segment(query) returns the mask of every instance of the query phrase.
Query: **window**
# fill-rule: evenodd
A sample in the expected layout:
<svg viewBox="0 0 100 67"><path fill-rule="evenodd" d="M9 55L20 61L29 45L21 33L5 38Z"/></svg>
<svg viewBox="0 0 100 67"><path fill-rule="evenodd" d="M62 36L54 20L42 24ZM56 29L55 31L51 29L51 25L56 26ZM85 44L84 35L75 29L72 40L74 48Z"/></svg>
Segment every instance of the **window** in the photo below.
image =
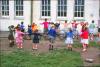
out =
<svg viewBox="0 0 100 67"><path fill-rule="evenodd" d="M67 0L58 0L58 10L57 14L58 12L58 17L66 17L67 15Z"/></svg>
<svg viewBox="0 0 100 67"><path fill-rule="evenodd" d="M75 6L74 13L74 17L84 17L84 0L75 0Z"/></svg>
<svg viewBox="0 0 100 67"><path fill-rule="evenodd" d="M9 16L9 0L1 0L1 16Z"/></svg>
<svg viewBox="0 0 100 67"><path fill-rule="evenodd" d="M15 15L18 16L23 16L23 0L15 0Z"/></svg>
<svg viewBox="0 0 100 67"><path fill-rule="evenodd" d="M50 4L51 0L40 0L42 1L42 4L41 8L42 6L41 12L41 16L50 16L52 14L50 13L51 9L50 5L51 3Z"/></svg>

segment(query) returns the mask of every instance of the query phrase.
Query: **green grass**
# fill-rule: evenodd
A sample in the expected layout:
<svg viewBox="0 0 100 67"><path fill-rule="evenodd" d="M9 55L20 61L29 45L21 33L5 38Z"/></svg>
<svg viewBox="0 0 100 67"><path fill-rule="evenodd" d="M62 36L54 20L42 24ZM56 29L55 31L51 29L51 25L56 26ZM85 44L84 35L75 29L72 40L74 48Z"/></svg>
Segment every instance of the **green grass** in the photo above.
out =
<svg viewBox="0 0 100 67"><path fill-rule="evenodd" d="M80 53L79 53L72 51L67 51L63 49L61 50L55 50L51 52L42 54L35 53L35 54L31 52L29 52L22 50L17 50L11 53L3 53L3 52L0 54L1 58L1 66L0 67L73 67L82 66L83 65L83 61L81 60Z"/></svg>
<svg viewBox="0 0 100 67"><path fill-rule="evenodd" d="M100 44L99 44L94 41L92 42L93 41L89 42L89 47L95 47L100 48ZM73 47L74 46L76 48L81 48L82 46L82 44L78 41L74 41Z"/></svg>

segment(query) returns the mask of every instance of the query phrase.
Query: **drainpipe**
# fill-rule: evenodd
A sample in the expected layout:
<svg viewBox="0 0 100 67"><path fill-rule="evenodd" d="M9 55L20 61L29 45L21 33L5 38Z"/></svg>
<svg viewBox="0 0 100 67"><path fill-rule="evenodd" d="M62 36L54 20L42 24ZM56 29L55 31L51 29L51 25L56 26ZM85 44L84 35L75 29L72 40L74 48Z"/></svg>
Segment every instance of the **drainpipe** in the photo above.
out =
<svg viewBox="0 0 100 67"><path fill-rule="evenodd" d="M31 23L30 23L32 26L33 18L33 0L31 0Z"/></svg>

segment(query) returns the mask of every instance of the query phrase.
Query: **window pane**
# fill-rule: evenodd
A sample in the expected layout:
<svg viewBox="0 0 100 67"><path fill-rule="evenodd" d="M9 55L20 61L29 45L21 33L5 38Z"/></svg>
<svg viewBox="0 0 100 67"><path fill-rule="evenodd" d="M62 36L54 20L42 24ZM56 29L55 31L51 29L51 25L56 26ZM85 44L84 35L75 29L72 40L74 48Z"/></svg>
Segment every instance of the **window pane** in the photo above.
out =
<svg viewBox="0 0 100 67"><path fill-rule="evenodd" d="M5 11L2 11L2 15L5 15L4 12Z"/></svg>
<svg viewBox="0 0 100 67"><path fill-rule="evenodd" d="M16 12L16 16L18 16L19 15L17 10Z"/></svg>
<svg viewBox="0 0 100 67"><path fill-rule="evenodd" d="M82 13L81 11L81 17L85 16L84 15L83 11Z"/></svg>
<svg viewBox="0 0 100 67"><path fill-rule="evenodd" d="M64 16L66 16L66 12L64 12Z"/></svg>
<svg viewBox="0 0 100 67"><path fill-rule="evenodd" d="M2 10L4 10L4 6L2 6Z"/></svg>
<svg viewBox="0 0 100 67"><path fill-rule="evenodd" d="M77 2L77 0L75 0L75 5L79 4Z"/></svg>
<svg viewBox="0 0 100 67"><path fill-rule="evenodd" d="M23 16L23 0L15 0L15 4L16 16Z"/></svg>
<svg viewBox="0 0 100 67"><path fill-rule="evenodd" d="M42 5L44 5L44 0L42 0Z"/></svg>
<svg viewBox="0 0 100 67"><path fill-rule="evenodd" d="M1 6L1 11L3 16L8 16L9 14L9 0L1 0L1 4L2 8Z"/></svg>
<svg viewBox="0 0 100 67"><path fill-rule="evenodd" d="M47 6L45 6L45 10L47 10Z"/></svg>
<svg viewBox="0 0 100 67"><path fill-rule="evenodd" d="M64 11L68 10L67 9L66 5L65 7L64 5Z"/></svg>
<svg viewBox="0 0 100 67"><path fill-rule="evenodd" d="M83 5L81 4L85 1L83 0L75 0L75 9L74 16L77 17L83 17L84 15L84 3Z"/></svg>
<svg viewBox="0 0 100 67"><path fill-rule="evenodd" d="M47 14L47 11L45 11L45 16L49 16Z"/></svg>
<svg viewBox="0 0 100 67"><path fill-rule="evenodd" d="M48 0L48 5L50 5L50 0Z"/></svg>
<svg viewBox="0 0 100 67"><path fill-rule="evenodd" d="M81 6L81 11L84 11L84 6Z"/></svg>
<svg viewBox="0 0 100 67"><path fill-rule="evenodd" d="M63 13L64 12L61 12L61 16L64 16Z"/></svg>
<svg viewBox="0 0 100 67"><path fill-rule="evenodd" d="M84 5L84 0L82 0L82 5Z"/></svg>
<svg viewBox="0 0 100 67"><path fill-rule="evenodd" d="M76 13L75 11L74 16L77 17L77 12Z"/></svg>
<svg viewBox="0 0 100 67"><path fill-rule="evenodd" d="M66 16L67 14L67 0L58 0L58 16Z"/></svg>
<svg viewBox="0 0 100 67"><path fill-rule="evenodd" d="M23 6L19 6L19 10L23 10Z"/></svg>
<svg viewBox="0 0 100 67"><path fill-rule="evenodd" d="M50 11L48 11L48 16L50 16Z"/></svg>
<svg viewBox="0 0 100 67"><path fill-rule="evenodd" d="M78 0L78 5L81 5L82 4L81 0Z"/></svg>
<svg viewBox="0 0 100 67"><path fill-rule="evenodd" d="M80 14L80 12L78 12L78 16L76 17L81 17Z"/></svg>
<svg viewBox="0 0 100 67"><path fill-rule="evenodd" d="M41 9L42 7L41 14L43 16L50 16L50 9L51 11L50 2L52 0L41 0L42 2L41 1L42 4Z"/></svg>
<svg viewBox="0 0 100 67"><path fill-rule="evenodd" d="M67 3L67 0L64 0L64 5L68 4Z"/></svg>
<svg viewBox="0 0 100 67"><path fill-rule="evenodd" d="M42 11L42 16L44 16L44 11Z"/></svg>
<svg viewBox="0 0 100 67"><path fill-rule="evenodd" d="M48 6L48 10L50 10L50 6Z"/></svg>
<svg viewBox="0 0 100 67"><path fill-rule="evenodd" d="M58 12L58 16L60 16L60 12Z"/></svg>
<svg viewBox="0 0 100 67"><path fill-rule="evenodd" d="M44 6L42 6L42 10L45 10Z"/></svg>

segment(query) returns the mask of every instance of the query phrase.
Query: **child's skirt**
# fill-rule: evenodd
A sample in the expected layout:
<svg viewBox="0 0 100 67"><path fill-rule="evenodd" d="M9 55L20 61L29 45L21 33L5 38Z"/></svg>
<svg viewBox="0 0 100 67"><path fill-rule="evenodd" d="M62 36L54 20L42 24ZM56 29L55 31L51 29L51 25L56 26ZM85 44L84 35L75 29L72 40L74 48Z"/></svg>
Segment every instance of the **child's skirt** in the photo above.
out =
<svg viewBox="0 0 100 67"><path fill-rule="evenodd" d="M68 37L67 39L66 37L65 43L68 44L73 44L73 38Z"/></svg>
<svg viewBox="0 0 100 67"><path fill-rule="evenodd" d="M84 44L89 44L89 39L81 39L81 43Z"/></svg>

